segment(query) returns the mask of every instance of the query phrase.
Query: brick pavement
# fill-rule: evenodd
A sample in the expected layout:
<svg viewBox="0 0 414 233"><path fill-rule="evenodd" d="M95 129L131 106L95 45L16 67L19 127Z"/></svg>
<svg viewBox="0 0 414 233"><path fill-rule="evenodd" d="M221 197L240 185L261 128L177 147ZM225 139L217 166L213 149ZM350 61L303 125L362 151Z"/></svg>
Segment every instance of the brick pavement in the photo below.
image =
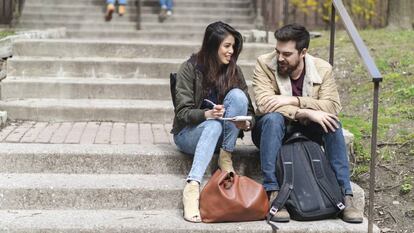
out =
<svg viewBox="0 0 414 233"><path fill-rule="evenodd" d="M111 144L115 145L128 144L139 144L143 145L164 144L174 144L171 133L169 133L171 129L171 124L130 123L110 122L44 122L20 121L10 123L0 131L0 143L32 143L55 144ZM246 132L244 140L238 139L237 145L252 145L251 136L250 132Z"/></svg>

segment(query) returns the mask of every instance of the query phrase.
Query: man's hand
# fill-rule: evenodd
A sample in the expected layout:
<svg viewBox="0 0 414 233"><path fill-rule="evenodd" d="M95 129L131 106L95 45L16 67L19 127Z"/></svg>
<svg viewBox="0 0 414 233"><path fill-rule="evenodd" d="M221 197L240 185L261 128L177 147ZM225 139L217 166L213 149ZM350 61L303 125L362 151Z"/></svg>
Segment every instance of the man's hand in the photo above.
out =
<svg viewBox="0 0 414 233"><path fill-rule="evenodd" d="M250 121L234 121L236 122L233 122L236 126L238 129L246 130L250 130L251 125Z"/></svg>
<svg viewBox="0 0 414 233"><path fill-rule="evenodd" d="M339 121L338 117L332 114L322 111L318 111L310 109L299 109L296 114L296 118L300 120L304 120L308 119L319 124L324 130L327 134L329 131L335 132L339 127L338 123Z"/></svg>
<svg viewBox="0 0 414 233"><path fill-rule="evenodd" d="M280 107L287 105L292 105L297 106L299 105L298 100L296 97L289 96L276 95L272 96L263 103L264 114L265 113L273 112Z"/></svg>
<svg viewBox="0 0 414 233"><path fill-rule="evenodd" d="M207 111L206 110L204 114L206 119L216 119L222 117L223 117L225 110L224 105L214 105L213 109Z"/></svg>

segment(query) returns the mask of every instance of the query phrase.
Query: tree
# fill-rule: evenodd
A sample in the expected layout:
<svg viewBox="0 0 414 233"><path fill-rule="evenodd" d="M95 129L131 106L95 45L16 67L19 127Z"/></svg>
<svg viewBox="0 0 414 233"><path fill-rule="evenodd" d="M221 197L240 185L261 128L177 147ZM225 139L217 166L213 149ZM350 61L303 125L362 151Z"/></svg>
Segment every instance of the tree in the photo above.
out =
<svg viewBox="0 0 414 233"><path fill-rule="evenodd" d="M412 11L414 7L414 4L412 0L388 0L388 27L391 29L412 29L413 27L413 22L414 18L412 15Z"/></svg>

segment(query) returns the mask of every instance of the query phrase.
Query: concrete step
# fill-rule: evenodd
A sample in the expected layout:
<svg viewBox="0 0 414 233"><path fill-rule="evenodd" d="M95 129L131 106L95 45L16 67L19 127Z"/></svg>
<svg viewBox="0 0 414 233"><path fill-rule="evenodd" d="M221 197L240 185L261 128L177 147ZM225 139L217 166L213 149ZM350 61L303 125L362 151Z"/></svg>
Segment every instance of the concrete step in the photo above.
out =
<svg viewBox="0 0 414 233"><path fill-rule="evenodd" d="M0 229L5 229L13 233L36 232L61 233L86 232L91 233L105 232L110 233L128 232L135 233L161 232L168 233L212 233L217 232L236 233L272 233L272 228L263 221L207 224L203 223L196 224L188 222L183 219L181 210L152 210L142 211L120 210L4 210L0 212ZM295 221L291 221L288 223L277 223L279 228L278 233L335 233L367 233L367 219L361 224L348 224L339 219L334 220L312 221L301 222ZM376 225L373 232L378 233L381 232Z"/></svg>
<svg viewBox="0 0 414 233"><path fill-rule="evenodd" d="M136 174L69 174L47 173L0 173L0 193L2 193L0 200L1 204L0 209L86 209L113 209L136 210L177 209L182 209L182 193L185 183L185 175L161 174L150 175ZM360 203L364 196L362 189L358 189L356 185L352 186L359 191L354 192L355 206L363 209L363 203ZM207 182L208 177L204 178L202 186Z"/></svg>
<svg viewBox="0 0 414 233"><path fill-rule="evenodd" d="M54 21L32 20L28 21L24 20L21 20L18 26L20 28L30 28L43 29L50 28L65 27L68 29L76 29L87 30L91 29L108 30L120 31L125 30L136 30L138 25L134 22L118 22L115 20L108 23L102 20L102 22L90 21ZM141 23L141 30L155 31L164 30L168 31L172 28L179 30L184 30L197 31L204 32L206 25L212 22L216 21L221 19L214 20L209 20L202 23L176 22L177 23L166 21L164 23L154 22L145 22ZM246 23L232 23L232 26L237 30L247 30L254 29L254 25ZM225 20L222 21L226 22Z"/></svg>
<svg viewBox="0 0 414 233"><path fill-rule="evenodd" d="M17 173L0 173L0 191L2 195L0 198L1 205L0 209L98 209L127 209L132 210L177 209L182 208L182 193L185 183L185 176L168 174L168 175L157 174L153 175L131 174L62 174L40 173L33 174L27 173L15 174Z"/></svg>
<svg viewBox="0 0 414 233"><path fill-rule="evenodd" d="M77 21L82 22L86 21L99 20L104 21L104 13L83 14L75 12L75 13L70 12L68 13L65 12L63 13L56 12L50 13L25 12L20 18L20 22L35 21ZM125 16L119 17L115 16L111 22L108 22L108 24L115 22L137 22L137 14L126 14Z"/></svg>
<svg viewBox="0 0 414 233"><path fill-rule="evenodd" d="M23 19L27 16L35 16L39 17L44 16L55 16L60 14L58 13L63 13L65 15L78 15L79 19L83 19L98 16L99 19L104 13L106 11L102 5L91 7L83 5L65 5L61 7L55 5L54 7L58 7L58 9L43 6L35 5L29 6L31 5L25 7L24 12L22 15ZM252 16L254 12L251 8L238 8L228 7L224 9L221 7L204 7L206 6L199 7L195 6L191 7L183 7L174 8L174 16L188 16L205 15L228 16ZM154 14L158 15L160 11L160 7L146 6L141 6L141 15L143 16L147 14ZM126 16L130 17L135 20L137 15L137 8L128 6Z"/></svg>
<svg viewBox="0 0 414 233"><path fill-rule="evenodd" d="M130 100L124 99L120 100L106 99L24 99L22 100L6 100L0 101L0 109L8 112L8 118L12 120L16 119L34 121L52 121L56 122L69 121L103 121L126 122L164 123L172 122L173 114L173 108L171 100Z"/></svg>
<svg viewBox="0 0 414 233"><path fill-rule="evenodd" d="M25 13L20 19L21 22L34 21L78 21L80 22L98 20L96 19L102 20L105 15L101 13L91 14L67 13L55 13L47 14L29 13ZM225 15L209 15L205 13L201 13L200 15L182 15L178 13L168 18L168 22L184 22L203 23L215 21L218 16L220 20L225 21L231 23L252 23L254 19L252 16L246 15L229 15L228 13ZM115 22L137 22L137 14L128 14L122 17L114 17L114 20L108 23ZM146 13L141 16L141 22L145 23L150 22L158 22L158 14L154 14Z"/></svg>
<svg viewBox="0 0 414 233"><path fill-rule="evenodd" d="M230 0L224 1L214 0L204 1L188 0L190 1L184 0L180 0L182 1L174 1L174 6L175 8L188 7L213 7L240 8L247 8L252 7L252 1L246 0ZM159 7L159 1L155 0L144 0L141 5L144 6L150 6Z"/></svg>
<svg viewBox="0 0 414 233"><path fill-rule="evenodd" d="M174 41L191 42L195 42L199 43L203 40L204 31L186 31L182 30L172 31L145 31L115 30L88 30L73 30L69 29L65 31L68 38L74 38L99 39L124 41L133 41L138 38L141 40L150 40L163 42L167 41L169 42ZM240 33L245 37L249 38L251 35L251 30L240 30Z"/></svg>
<svg viewBox="0 0 414 233"><path fill-rule="evenodd" d="M142 31L119 30L115 31L105 30L75 30L67 29L67 36L70 38L79 38L96 39L100 39L105 38L105 40L123 40L125 41L136 40L137 38L145 40L162 41L191 41L200 43L203 38L204 32L198 31Z"/></svg>
<svg viewBox="0 0 414 233"><path fill-rule="evenodd" d="M38 98L73 99L119 99L142 100L171 100L170 84L168 79L119 79L97 78L52 78L32 77L28 78L18 77L8 77L1 82L1 100L8 100ZM251 81L247 79L247 84L249 88L249 93L254 103L254 96Z"/></svg>
<svg viewBox="0 0 414 233"><path fill-rule="evenodd" d="M83 57L73 58L39 57L14 57L8 60L7 67L8 76L33 77L80 77L103 78L157 78L168 79L171 72L177 72L179 67L187 58L175 59L138 58L134 59L114 58L81 58ZM244 76L248 81L252 76L255 62L239 61L238 64L242 69Z"/></svg>
<svg viewBox="0 0 414 233"><path fill-rule="evenodd" d="M186 42L170 40L169 42L160 42L148 40L146 41L116 41L61 39L41 39L39 40L24 40L18 41L13 44L13 56L38 57L36 56L50 57L56 55L60 57L85 57L132 58L185 58L198 51L201 46L201 41L196 43L192 42ZM247 60L254 61L261 55L272 51L274 46L266 44L258 44L244 43L243 50L239 57L240 60Z"/></svg>
<svg viewBox="0 0 414 233"><path fill-rule="evenodd" d="M252 24L254 21L254 17L247 15L231 15L227 13L227 15L218 15L220 14L212 15L206 15L206 13L202 13L199 15L181 15L177 13L172 16L168 18L164 23L183 23L187 22L198 23L202 23L205 27L208 23L212 22L219 21L218 20L226 22L232 25L239 24ZM144 14L141 18L141 22L144 23L158 22L158 14Z"/></svg>
<svg viewBox="0 0 414 233"><path fill-rule="evenodd" d="M236 30L250 30L255 29L255 27L253 23L242 23L228 22L224 19L218 18L218 16L215 20L206 21L203 23L183 22L185 23L176 22L178 23L171 22L167 19L165 22L161 23L156 22L152 23L142 23L141 26L142 30L149 30L149 31L153 30L157 31L158 30L171 30L172 28L177 29L183 29L193 31L197 31L204 32L207 25L213 22L220 20L227 23L231 24Z"/></svg>
<svg viewBox="0 0 414 233"><path fill-rule="evenodd" d="M209 7L204 6L200 7L178 7L173 9L174 16L185 16L208 15L215 15L220 17L223 16L253 16L254 12L252 8L248 7L241 8L241 7L235 8L237 7ZM157 7L153 7L143 6L141 9L141 14L145 14L150 13L155 14L159 14L161 8Z"/></svg>
<svg viewBox="0 0 414 233"><path fill-rule="evenodd" d="M199 6L195 5L191 5L183 7L178 7L174 8L173 12L173 16L178 15L188 16L207 15L215 15L219 18L215 19L218 20L225 16L253 16L254 12L252 8L240 7L234 7L222 5L212 6L202 4ZM159 14L161 8L157 7L152 7L143 6L141 9L141 14ZM135 14L137 10L131 9L131 14Z"/></svg>
<svg viewBox="0 0 414 233"><path fill-rule="evenodd" d="M85 7L89 8L96 7L104 9L105 5L105 2L98 0L87 1L77 0L71 1L72 4L68 4L68 1L58 0L27 0L25 3L25 9L29 9L31 10L35 8L40 10L45 9L53 9L58 7L62 8L66 7L67 9L70 5L78 7ZM239 8L249 8L252 6L252 2L249 0L228 0L224 1L216 0L203 1L195 0L174 0L174 8L191 7L216 7ZM159 0L144 0L140 2L142 7L150 7L159 8ZM127 8L136 8L136 1L128 1Z"/></svg>
<svg viewBox="0 0 414 233"><path fill-rule="evenodd" d="M48 21L40 20L21 20L17 27L21 28L44 29L53 28L64 27L68 29L76 29L87 30L91 29L106 30L115 30L113 31L122 30L130 30L132 31L137 29L137 24L134 22L119 22L115 20L110 22L105 22L102 15L102 22L92 21L71 21L59 20L61 21L53 20Z"/></svg>
<svg viewBox="0 0 414 233"><path fill-rule="evenodd" d="M143 100L147 99L156 100L170 100L169 79L133 79L81 78L36 78L26 79L18 77L8 77L1 82L1 99L5 100L8 99L45 98L80 99L138 99Z"/></svg>
<svg viewBox="0 0 414 233"><path fill-rule="evenodd" d="M0 160L2 165L0 168L0 173L55 173L78 174L150 174L154 175L161 174L165 175L172 174L185 176L190 171L192 162L191 156L182 153L178 151L175 145L158 144L154 145L124 145L84 144L43 144L35 143L31 144L23 143L0 143ZM237 145L234 154L233 159L235 171L239 174L256 177L260 176L259 154L255 146L251 146ZM217 153L205 173L210 174L217 169ZM147 132L147 137L152 137L153 132Z"/></svg>

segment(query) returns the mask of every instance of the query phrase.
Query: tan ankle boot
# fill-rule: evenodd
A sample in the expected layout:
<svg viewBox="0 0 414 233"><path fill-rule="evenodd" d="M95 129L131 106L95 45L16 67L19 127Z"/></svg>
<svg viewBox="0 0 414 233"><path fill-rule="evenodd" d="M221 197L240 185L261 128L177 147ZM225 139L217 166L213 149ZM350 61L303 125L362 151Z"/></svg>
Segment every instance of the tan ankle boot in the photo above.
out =
<svg viewBox="0 0 414 233"><path fill-rule="evenodd" d="M196 223L201 222L201 216L199 210L199 204L200 186L198 182L194 181L189 181L186 185L183 191L183 195L184 215L184 219L190 222L192 222Z"/></svg>
<svg viewBox="0 0 414 233"><path fill-rule="evenodd" d="M278 210L275 215L271 218L271 221L278 222L289 222L290 218L290 214L289 213L284 206L282 209ZM276 198L278 194L278 191L270 191L269 193L268 191L269 203L269 204L273 204L272 203Z"/></svg>
<svg viewBox="0 0 414 233"><path fill-rule="evenodd" d="M115 10L115 6L112 4L108 4L106 10L106 12L105 17L106 21L110 21L112 19L112 15Z"/></svg>
<svg viewBox="0 0 414 233"><path fill-rule="evenodd" d="M232 160L232 155L231 153L226 151L222 149L220 149L219 157L218 161L218 165L221 170L224 171L230 172L234 172L234 170Z"/></svg>
<svg viewBox="0 0 414 233"><path fill-rule="evenodd" d="M349 195L346 195L344 199L345 205L345 209L343 210L342 217L343 221L351 223L362 223L363 221L363 216L362 212L355 207L353 203L353 197Z"/></svg>
<svg viewBox="0 0 414 233"><path fill-rule="evenodd" d="M120 5L118 9L118 13L121 17L122 16L125 14L126 10L126 9L125 5Z"/></svg>

